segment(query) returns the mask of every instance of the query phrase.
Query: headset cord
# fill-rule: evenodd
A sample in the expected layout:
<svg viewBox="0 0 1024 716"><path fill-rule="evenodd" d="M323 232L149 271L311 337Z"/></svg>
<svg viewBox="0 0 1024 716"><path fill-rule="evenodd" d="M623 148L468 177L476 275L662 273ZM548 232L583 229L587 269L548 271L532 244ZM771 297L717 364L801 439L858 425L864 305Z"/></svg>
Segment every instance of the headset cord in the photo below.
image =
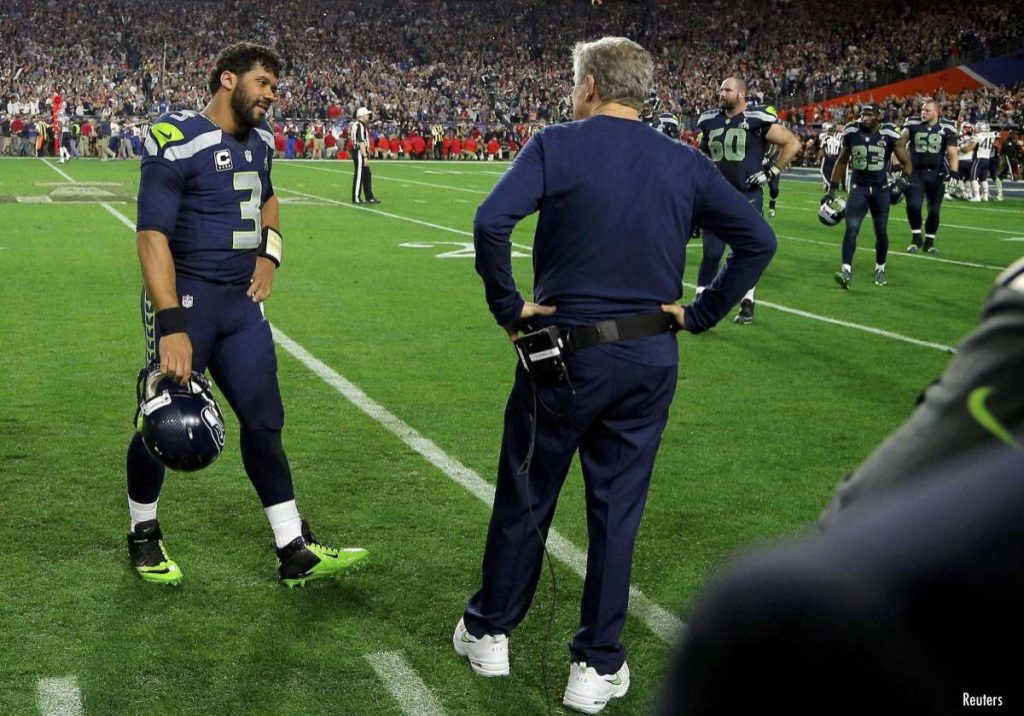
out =
<svg viewBox="0 0 1024 716"><path fill-rule="evenodd" d="M555 417L566 417L575 411L577 397L575 389L570 380L569 385L573 398L572 409L566 414L555 413L539 398L536 386L531 379L531 387L533 400L530 418L531 422L530 440L527 454L516 475L525 475L525 495L532 526L541 542L551 581L551 601L542 648L542 682L546 709L549 716L553 713L549 680L548 657L555 624L557 601L557 588L556 577L550 552L548 550L545 537L540 529L533 510L530 489L530 472L536 441L538 410L538 403Z"/></svg>

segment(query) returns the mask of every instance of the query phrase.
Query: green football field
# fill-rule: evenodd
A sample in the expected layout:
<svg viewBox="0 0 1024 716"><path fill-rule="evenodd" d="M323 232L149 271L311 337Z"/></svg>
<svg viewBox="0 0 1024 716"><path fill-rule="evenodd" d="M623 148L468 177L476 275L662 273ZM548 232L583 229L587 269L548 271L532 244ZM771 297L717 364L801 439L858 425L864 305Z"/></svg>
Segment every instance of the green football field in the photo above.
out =
<svg viewBox="0 0 1024 716"><path fill-rule="evenodd" d="M375 163L373 180L380 206L349 205L351 162L277 162L274 173L287 252L265 311L277 334L280 379L287 413L285 437L301 509L326 543L364 546L372 552L366 568L335 581L290 591L276 584L271 532L237 455L237 423L228 415L228 447L216 466L198 474L169 474L159 505L166 544L186 575L180 588L162 588L139 581L127 564L124 459L132 428L136 376L145 358L133 227L139 166L135 162L0 160L0 713L171 714L528 714L545 712L545 674L557 713L568 670L567 642L576 628L586 544L582 483L577 466L565 485L550 544L558 588L554 608L546 570L530 615L511 638L511 678L484 680L453 654L450 637L466 598L477 586L499 444L503 407L514 366L514 352L488 312L472 259L472 213L506 166L498 163ZM888 287L873 286L873 234L866 223L849 292L834 285L843 227L825 228L816 219L819 185L784 180L777 218L778 253L758 288L758 311L751 327L724 323L700 336L681 335L680 385L660 453L636 552L630 617L624 633L634 687L608 714L649 712L675 635L706 580L739 549L807 531L838 481L909 414L920 390L942 371L958 341L975 326L991 281L1024 249L1024 202L944 203L938 256L906 255L909 233L901 205L892 212ZM516 277L529 292L532 217L514 234ZM701 249L695 241L685 281L693 282Z"/></svg>

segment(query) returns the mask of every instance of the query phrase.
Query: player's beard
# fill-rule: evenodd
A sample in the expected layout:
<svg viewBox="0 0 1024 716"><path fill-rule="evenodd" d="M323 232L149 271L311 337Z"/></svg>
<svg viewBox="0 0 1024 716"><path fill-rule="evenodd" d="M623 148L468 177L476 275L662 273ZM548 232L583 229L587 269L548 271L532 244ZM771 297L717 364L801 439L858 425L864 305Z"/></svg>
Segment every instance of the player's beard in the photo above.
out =
<svg viewBox="0 0 1024 716"><path fill-rule="evenodd" d="M720 103L719 105L721 110L726 112L730 112L737 106L738 102L726 99L720 99Z"/></svg>
<svg viewBox="0 0 1024 716"><path fill-rule="evenodd" d="M256 114L258 103L239 86L231 96L231 107L240 124L244 125L245 127L252 128L259 126L266 115L266 111L263 112L263 116L259 117Z"/></svg>

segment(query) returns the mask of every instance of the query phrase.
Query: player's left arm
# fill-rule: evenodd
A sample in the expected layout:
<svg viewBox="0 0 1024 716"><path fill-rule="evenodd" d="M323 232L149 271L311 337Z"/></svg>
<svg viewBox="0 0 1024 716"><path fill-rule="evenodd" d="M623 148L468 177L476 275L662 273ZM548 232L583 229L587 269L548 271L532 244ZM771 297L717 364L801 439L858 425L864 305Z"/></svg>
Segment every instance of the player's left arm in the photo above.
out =
<svg viewBox="0 0 1024 716"><path fill-rule="evenodd" d="M260 254L257 258L255 268L247 294L254 302L261 302L266 300L270 297L275 273L281 258L281 246L279 201L276 195L272 195L263 204L261 208L261 222L263 237Z"/></svg>
<svg viewBox="0 0 1024 716"><path fill-rule="evenodd" d="M774 165L781 171L787 167L800 151L801 145L799 138L791 131L779 123L775 123L769 129L765 136L766 140L779 148L778 155L775 160Z"/></svg>

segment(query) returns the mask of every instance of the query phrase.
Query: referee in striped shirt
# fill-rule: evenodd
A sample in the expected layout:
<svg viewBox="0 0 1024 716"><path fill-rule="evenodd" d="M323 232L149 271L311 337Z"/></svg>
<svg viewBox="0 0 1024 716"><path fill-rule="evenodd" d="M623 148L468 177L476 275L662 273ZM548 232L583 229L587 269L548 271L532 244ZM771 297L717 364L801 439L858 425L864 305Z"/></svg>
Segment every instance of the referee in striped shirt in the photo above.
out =
<svg viewBox="0 0 1024 716"><path fill-rule="evenodd" d="M352 203L357 204L363 203L376 204L381 202L374 196L372 188L372 177L369 165L369 139L368 126L371 113L366 107L360 107L356 113L356 120L350 125L350 136L354 166L352 185Z"/></svg>
<svg viewBox="0 0 1024 716"><path fill-rule="evenodd" d="M823 125L823 131L819 138L819 159L821 163L821 172L826 192L829 189L832 171L842 148L842 124L835 127L827 123Z"/></svg>

